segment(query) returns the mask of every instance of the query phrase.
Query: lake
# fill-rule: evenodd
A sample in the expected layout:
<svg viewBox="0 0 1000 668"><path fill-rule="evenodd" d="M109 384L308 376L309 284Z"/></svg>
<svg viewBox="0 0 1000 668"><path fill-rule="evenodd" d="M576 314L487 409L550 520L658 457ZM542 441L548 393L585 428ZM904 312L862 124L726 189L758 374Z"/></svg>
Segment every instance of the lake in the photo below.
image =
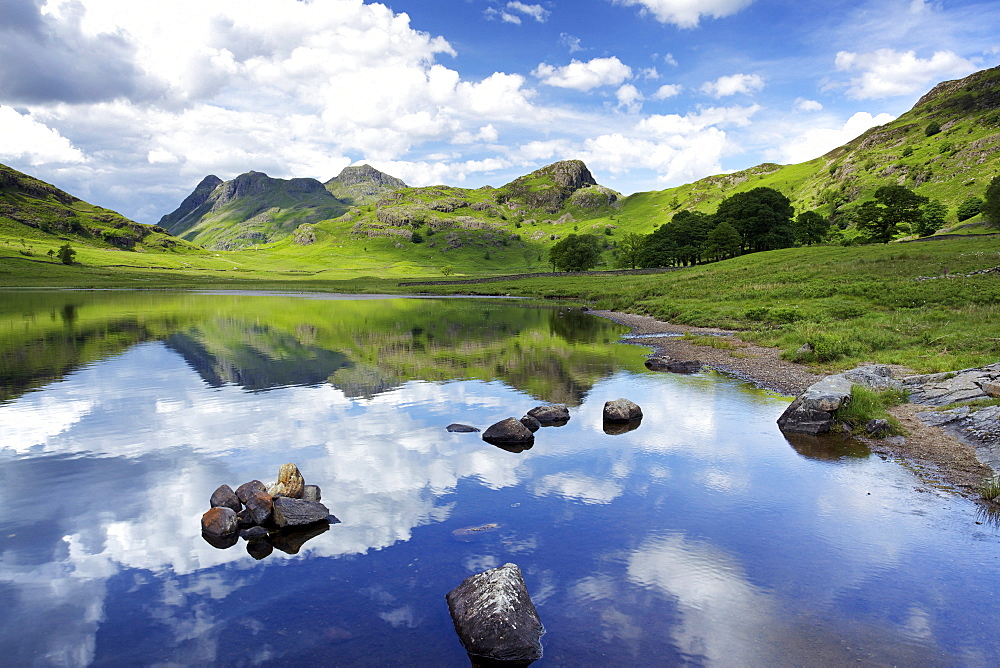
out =
<svg viewBox="0 0 1000 668"><path fill-rule="evenodd" d="M1000 537L974 503L920 480L907 466L872 455L863 446L835 438L786 440L774 422L791 399L711 371L688 375L652 373L642 366L649 349L618 342L626 328L576 311L523 306L510 300L359 298L333 296L16 290L0 292L0 593L0 641L6 666L220 665L462 666L470 663L452 625L444 595L471 574L512 561L519 565L546 631L539 666L638 665L997 665L1000 647L994 616L1000 595ZM340 522L252 557L243 540L224 550L202 538L199 521L215 488L255 480L271 483L284 462L294 462ZM487 444L477 434L446 432L452 421L484 428L549 402L569 405L570 422L538 431L532 448L515 453ZM608 435L601 421L604 402L623 396L641 405L645 416L636 430Z"/></svg>

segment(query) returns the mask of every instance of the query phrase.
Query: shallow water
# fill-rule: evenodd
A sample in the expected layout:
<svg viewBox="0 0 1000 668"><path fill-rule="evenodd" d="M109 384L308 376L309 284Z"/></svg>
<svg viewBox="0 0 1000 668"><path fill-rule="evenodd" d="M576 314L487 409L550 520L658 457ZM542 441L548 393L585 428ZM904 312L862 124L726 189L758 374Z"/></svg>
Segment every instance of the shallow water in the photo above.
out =
<svg viewBox="0 0 1000 668"><path fill-rule="evenodd" d="M626 330L602 319L490 300L316 299L297 296L12 291L0 293L0 500L5 511L0 518L0 642L8 665L293 665L468 665L443 596L470 574L511 561L519 565L547 632L540 666L621 665L986 665L1000 659L993 617L1000 586L997 530L978 521L974 503L926 488L904 466L872 456L861 446L829 440L785 440L774 424L789 399L711 372L688 375L656 374L643 369L644 347L615 343ZM229 549L212 548L200 535L199 520L215 487L273 478L286 460L296 463L341 524L257 561L241 541ZM533 448L515 454L443 428L453 421L484 427L548 401L570 405L570 423L538 431ZM646 414L638 430L607 435L600 420L603 401L620 397L635 400ZM459 530L496 523L487 532Z"/></svg>

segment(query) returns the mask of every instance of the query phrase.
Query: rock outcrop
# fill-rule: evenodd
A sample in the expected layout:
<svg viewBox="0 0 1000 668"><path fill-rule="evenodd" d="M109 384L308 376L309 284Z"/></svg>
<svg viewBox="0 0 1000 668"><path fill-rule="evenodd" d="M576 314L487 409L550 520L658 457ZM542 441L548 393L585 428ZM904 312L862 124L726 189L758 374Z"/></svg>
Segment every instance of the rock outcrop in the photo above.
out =
<svg viewBox="0 0 1000 668"><path fill-rule="evenodd" d="M446 595L449 608L456 630L463 645L470 655L500 662L530 662L542 657L540 637L546 632L529 595L520 570L514 563L507 564L469 577Z"/></svg>
<svg viewBox="0 0 1000 668"><path fill-rule="evenodd" d="M793 401L777 420L778 424L782 431L811 434L828 433L836 422L835 412L842 406L850 402L852 385L859 384L876 390L895 389L902 389L902 383L893 378L891 369L884 365L866 365L844 373L831 375L815 383Z"/></svg>

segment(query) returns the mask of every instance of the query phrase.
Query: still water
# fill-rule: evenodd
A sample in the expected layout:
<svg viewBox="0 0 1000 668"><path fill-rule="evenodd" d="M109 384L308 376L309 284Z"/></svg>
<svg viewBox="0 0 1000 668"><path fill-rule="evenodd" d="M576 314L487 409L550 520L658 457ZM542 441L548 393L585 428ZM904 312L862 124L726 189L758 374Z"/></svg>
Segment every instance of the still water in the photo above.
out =
<svg viewBox="0 0 1000 668"><path fill-rule="evenodd" d="M789 399L709 371L687 376L646 372L643 347L618 343L625 328L582 314L486 300L342 299L230 294L8 291L0 293L0 641L5 666L220 665L469 666L443 596L470 574L508 562L519 564L546 631L539 666L639 665L996 665L1000 658L995 609L1000 592L1000 537L971 502L926 485L904 467L846 442L788 442L774 424ZM284 461L295 462L341 524L257 561L241 542L219 550L202 539L199 521L214 488L259 479L268 484ZM542 428L531 449L516 454L487 444L476 435L445 432L451 421L484 427L547 402L566 403L572 416L566 426ZM638 430L611 436L602 427L602 404L622 396L637 402L646 414ZM485 524L499 525L488 532L455 531Z"/></svg>

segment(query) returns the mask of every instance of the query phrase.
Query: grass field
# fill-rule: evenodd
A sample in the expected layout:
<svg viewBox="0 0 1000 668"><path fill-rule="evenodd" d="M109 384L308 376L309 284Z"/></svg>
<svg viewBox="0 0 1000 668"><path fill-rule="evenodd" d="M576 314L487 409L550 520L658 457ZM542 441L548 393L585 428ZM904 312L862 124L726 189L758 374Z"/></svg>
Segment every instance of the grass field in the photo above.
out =
<svg viewBox="0 0 1000 668"><path fill-rule="evenodd" d="M1000 272L970 273L1000 267L1000 235L869 246L822 246L771 251L657 275L547 277L455 286L399 287L405 278L439 277L418 266L401 263L355 268L329 268L262 251L193 254L139 253L80 247L76 265L67 266L50 259L39 242L28 256L12 244L0 245L0 287L55 287L172 289L258 289L366 293L507 294L644 314L677 323L738 329L746 339L783 348L785 357L827 369L847 368L863 361L902 364L922 372L937 372L1000 361ZM796 353L807 342L814 352Z"/></svg>

